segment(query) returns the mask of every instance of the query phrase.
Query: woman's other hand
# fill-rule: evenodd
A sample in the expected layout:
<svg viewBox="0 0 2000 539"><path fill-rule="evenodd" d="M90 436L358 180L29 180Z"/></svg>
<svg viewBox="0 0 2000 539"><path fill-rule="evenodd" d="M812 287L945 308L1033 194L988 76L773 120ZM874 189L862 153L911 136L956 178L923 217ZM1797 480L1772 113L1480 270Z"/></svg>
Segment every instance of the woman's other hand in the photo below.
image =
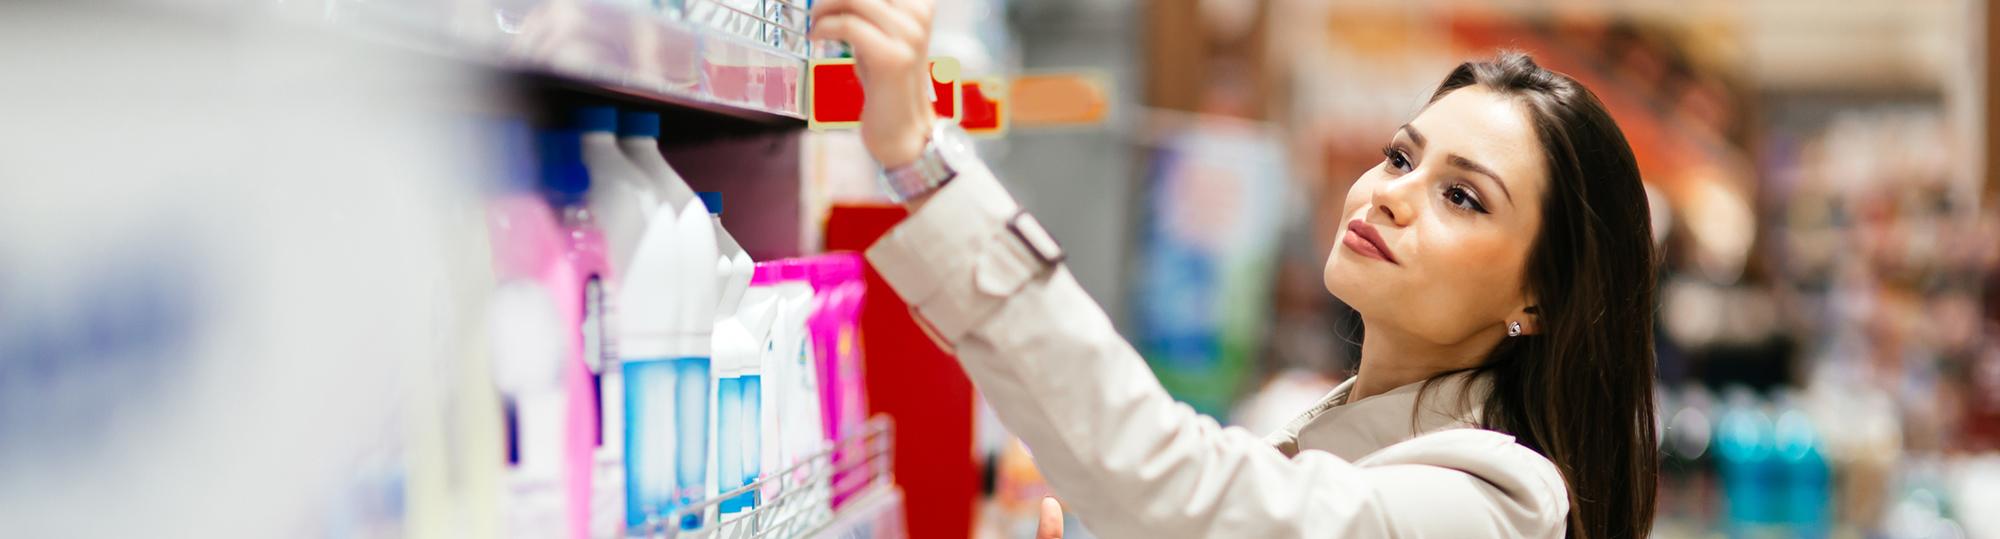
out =
<svg viewBox="0 0 2000 539"><path fill-rule="evenodd" d="M856 63L856 69L866 97L859 130L866 148L877 162L888 169L913 163L922 151L934 116L929 98L928 45L934 0L818 0L812 11L811 39L844 41L851 47Z"/></svg>
<svg viewBox="0 0 2000 539"><path fill-rule="evenodd" d="M1045 497L1041 504L1041 513L1035 537L1039 539L1062 539L1064 520L1060 503L1054 497Z"/></svg>

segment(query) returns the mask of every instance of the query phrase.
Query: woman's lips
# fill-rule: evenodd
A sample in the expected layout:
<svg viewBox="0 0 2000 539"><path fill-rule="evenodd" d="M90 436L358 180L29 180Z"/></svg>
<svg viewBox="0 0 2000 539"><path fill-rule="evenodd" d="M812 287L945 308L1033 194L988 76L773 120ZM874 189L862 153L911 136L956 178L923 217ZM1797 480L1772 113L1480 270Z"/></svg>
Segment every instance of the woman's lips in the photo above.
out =
<svg viewBox="0 0 2000 539"><path fill-rule="evenodd" d="M1342 243L1348 248L1364 256L1379 259L1394 264L1399 264L1394 254L1382 239L1375 227L1359 219L1353 219L1348 224L1348 233L1344 237Z"/></svg>

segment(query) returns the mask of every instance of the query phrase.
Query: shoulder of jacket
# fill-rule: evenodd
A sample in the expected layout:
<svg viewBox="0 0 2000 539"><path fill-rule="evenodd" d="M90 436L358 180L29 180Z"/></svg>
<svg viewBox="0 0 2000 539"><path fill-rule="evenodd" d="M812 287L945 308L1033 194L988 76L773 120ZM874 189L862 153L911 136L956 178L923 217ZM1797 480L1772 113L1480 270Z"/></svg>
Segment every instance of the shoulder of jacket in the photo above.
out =
<svg viewBox="0 0 2000 539"><path fill-rule="evenodd" d="M1514 502L1537 513L1562 517L1568 514L1569 499L1565 481L1554 463L1544 456L1516 442L1515 437L1496 431L1472 428L1457 428L1427 433L1376 451L1357 461L1359 466L1421 465L1442 467L1461 471L1492 485Z"/></svg>

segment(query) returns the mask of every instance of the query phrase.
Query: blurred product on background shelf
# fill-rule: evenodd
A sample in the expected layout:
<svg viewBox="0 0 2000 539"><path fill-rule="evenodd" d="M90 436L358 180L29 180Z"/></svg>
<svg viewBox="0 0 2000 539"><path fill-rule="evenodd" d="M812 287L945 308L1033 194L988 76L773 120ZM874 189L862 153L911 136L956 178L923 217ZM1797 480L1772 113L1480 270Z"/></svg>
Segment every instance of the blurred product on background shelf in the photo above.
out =
<svg viewBox="0 0 2000 539"><path fill-rule="evenodd" d="M1272 267L1282 219L1292 212L1286 178L1276 139L1257 124L1219 119L1190 119L1187 124L1163 134L1153 151L1137 277L1132 283L1135 342L1169 392L1202 412L1223 418L1248 386L1252 357L1260 353L1268 332Z"/></svg>

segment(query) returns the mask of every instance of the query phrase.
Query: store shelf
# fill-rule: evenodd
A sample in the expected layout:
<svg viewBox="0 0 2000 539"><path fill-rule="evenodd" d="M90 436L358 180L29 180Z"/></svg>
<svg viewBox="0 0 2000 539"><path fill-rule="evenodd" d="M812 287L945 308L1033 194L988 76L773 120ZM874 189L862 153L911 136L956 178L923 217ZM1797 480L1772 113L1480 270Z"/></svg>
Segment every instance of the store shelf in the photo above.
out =
<svg viewBox="0 0 2000 539"><path fill-rule="evenodd" d="M404 1L332 0L311 8L277 7L288 15L324 23L345 32L518 74L588 87L633 100L726 115L762 124L803 125L803 103L808 45L804 35L807 24L803 0L689 0L684 15L653 11L642 2L614 3L607 0L408 0Z"/></svg>
<svg viewBox="0 0 2000 539"><path fill-rule="evenodd" d="M738 538L899 537L904 536L902 494L893 481L893 424L885 417L873 418L858 432L784 470L711 499L682 508L658 522L643 538L714 537ZM753 495L760 501L753 509L722 516L719 512L724 500Z"/></svg>

